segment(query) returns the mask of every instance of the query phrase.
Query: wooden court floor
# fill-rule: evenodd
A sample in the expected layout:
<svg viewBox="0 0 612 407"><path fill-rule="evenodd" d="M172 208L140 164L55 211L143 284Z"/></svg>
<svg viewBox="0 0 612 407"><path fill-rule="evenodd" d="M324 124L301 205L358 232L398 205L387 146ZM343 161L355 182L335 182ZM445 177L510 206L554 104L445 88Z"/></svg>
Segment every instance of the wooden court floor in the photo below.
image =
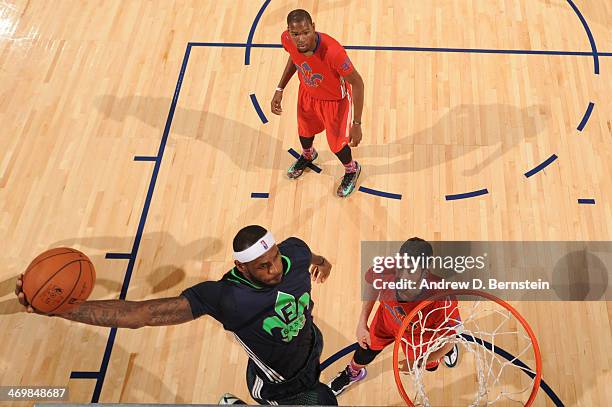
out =
<svg viewBox="0 0 612 407"><path fill-rule="evenodd" d="M333 263L332 278L313 290L315 320L325 335L324 358L352 343L360 307L359 254L361 240L404 240L415 235L430 240L612 240L612 2L596 0L397 0L241 1L175 0L0 0L0 313L0 385L67 385L73 402L214 403L227 390L250 401L244 379L245 353L220 325L207 317L182 326L117 331L108 353L109 329L23 314L12 293L16 276L41 250L66 244L90 255L99 276L91 299L117 299L129 273L128 300L173 296L201 280L219 278L231 264L231 238L244 224L263 224L279 238L298 236ZM300 7L312 12L318 30L330 34L346 46L367 46L347 51L365 81L364 139L353 155L364 166L360 186L397 195L401 200L357 192L344 201L333 196L342 169L321 136L317 142L322 173L311 172L295 183L283 175L293 159L287 150L298 149L295 113L297 78L286 88L283 116L272 116L268 105L287 58L284 50L260 44L279 44L288 11ZM567 406L606 406L612 401L610 302L514 302L533 327L542 347L545 380ZM402 405L393 381L390 351L372 365L368 380L341 396L341 405ZM443 372L435 378L451 406L461 390ZM106 365L103 380L70 378L71 372L96 372ZM349 360L344 357L323 372L323 379L331 378ZM487 189L483 195L448 201L447 196ZM134 259L107 259L106 253L129 253ZM541 391L536 406L554 405ZM251 193L268 193L269 198L253 199ZM545 168L528 177L524 174L548 163ZM594 200L595 204L578 204L579 199ZM256 99L266 120L253 107ZM396 47L377 51L374 46Z"/></svg>

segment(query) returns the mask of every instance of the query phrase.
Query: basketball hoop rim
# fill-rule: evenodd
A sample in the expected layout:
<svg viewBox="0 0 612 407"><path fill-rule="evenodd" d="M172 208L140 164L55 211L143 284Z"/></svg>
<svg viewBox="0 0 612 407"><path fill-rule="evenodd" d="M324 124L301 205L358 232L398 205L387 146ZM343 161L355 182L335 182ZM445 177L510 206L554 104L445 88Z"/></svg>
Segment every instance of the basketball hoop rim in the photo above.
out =
<svg viewBox="0 0 612 407"><path fill-rule="evenodd" d="M534 384L529 398L525 403L525 407L531 406L534 401L540 386L542 371L542 364L541 355L537 339L531 327L524 317L511 305L505 301L489 293L476 290L447 290L435 294L420 302L404 319L394 341L393 358L394 378L398 389L407 406L411 407L415 407L405 390L401 381L399 370L399 350L403 334L406 330L409 324L414 318L418 312L440 298L450 296L468 295L473 296L482 297L495 302L511 312L515 318L519 321L529 336L532 343L535 356L536 366L536 371L534 379Z"/></svg>

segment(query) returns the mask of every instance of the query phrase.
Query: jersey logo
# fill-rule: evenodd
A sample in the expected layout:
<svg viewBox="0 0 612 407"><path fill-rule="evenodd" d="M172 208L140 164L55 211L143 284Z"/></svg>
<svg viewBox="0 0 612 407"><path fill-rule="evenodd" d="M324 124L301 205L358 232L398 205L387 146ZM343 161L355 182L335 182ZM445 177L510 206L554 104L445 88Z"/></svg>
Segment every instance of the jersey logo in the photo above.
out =
<svg viewBox="0 0 612 407"><path fill-rule="evenodd" d="M306 319L304 314L304 310L309 308L310 302L310 297L309 293L304 293L297 301L293 295L279 291L276 298L275 310L278 315L267 317L263 322L262 329L272 336L272 330L277 328L281 329L282 341L289 342L299 334L300 330L304 327Z"/></svg>
<svg viewBox="0 0 612 407"><path fill-rule="evenodd" d="M296 68L300 71L305 84L310 87L318 87L324 78L322 74L312 72L312 69L305 61L301 66L296 64Z"/></svg>
<svg viewBox="0 0 612 407"><path fill-rule="evenodd" d="M341 68L344 72L349 71L352 65L350 59L347 57L341 66Z"/></svg>

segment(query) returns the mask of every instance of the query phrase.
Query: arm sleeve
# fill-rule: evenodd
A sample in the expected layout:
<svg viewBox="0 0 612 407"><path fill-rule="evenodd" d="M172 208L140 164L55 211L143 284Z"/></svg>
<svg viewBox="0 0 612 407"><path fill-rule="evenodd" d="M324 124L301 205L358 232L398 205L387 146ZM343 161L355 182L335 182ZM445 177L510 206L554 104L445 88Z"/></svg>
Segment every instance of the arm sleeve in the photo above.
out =
<svg viewBox="0 0 612 407"><path fill-rule="evenodd" d="M217 281L205 281L184 290L181 294L183 296L189 301L194 319L198 318L203 315L209 315L218 320L219 320L221 313L220 307L222 292L221 282Z"/></svg>
<svg viewBox="0 0 612 407"><path fill-rule="evenodd" d="M352 73L355 70L353 65L345 50L340 45L331 60L332 67L340 76L345 77Z"/></svg>

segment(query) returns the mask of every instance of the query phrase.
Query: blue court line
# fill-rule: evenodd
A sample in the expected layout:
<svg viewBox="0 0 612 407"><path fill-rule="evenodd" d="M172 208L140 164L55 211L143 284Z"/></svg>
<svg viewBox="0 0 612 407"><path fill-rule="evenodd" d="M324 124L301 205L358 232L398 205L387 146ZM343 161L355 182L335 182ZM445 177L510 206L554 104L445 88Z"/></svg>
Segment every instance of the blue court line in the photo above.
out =
<svg viewBox="0 0 612 407"><path fill-rule="evenodd" d="M157 156L135 156L134 159L134 161L155 161L157 160Z"/></svg>
<svg viewBox="0 0 612 407"><path fill-rule="evenodd" d="M105 258L108 259L126 259L128 260L132 258L132 254L130 253L116 253L108 252L110 253L106 253Z"/></svg>
<svg viewBox="0 0 612 407"><path fill-rule="evenodd" d="M262 193L255 192L251 193L251 198L269 198L269 193Z"/></svg>
<svg viewBox="0 0 612 407"><path fill-rule="evenodd" d="M464 193L456 194L445 195L447 196L445 197L447 201L456 200L474 197L483 195L488 194L489 191L485 188L480 190Z"/></svg>
<svg viewBox="0 0 612 407"><path fill-rule="evenodd" d="M184 76L192 47L188 44L185 52L174 93L157 156L159 159L155 161L155 165L153 170L135 238L130 255L120 294L118 299L125 299L131 278L148 213L152 199L154 190L170 130L172 121L176 108ZM101 393L109 363L113 346L116 338L117 328L111 328L104 352L99 372L96 378L96 383L91 401L93 403L97 403ZM91 373L85 376L74 371L79 377L73 378L93 378Z"/></svg>
<svg viewBox="0 0 612 407"><path fill-rule="evenodd" d="M589 102L589 104L582 119L582 120L577 128L577 130L582 132L586 125L592 113L594 107L594 103L593 102Z"/></svg>
<svg viewBox="0 0 612 407"><path fill-rule="evenodd" d="M99 376L99 372L85 371L75 371L71 372L70 377L72 379L97 379Z"/></svg>
<svg viewBox="0 0 612 407"><path fill-rule="evenodd" d="M321 173L322 169L317 166L314 164L311 163L307 165L309 168L318 173ZM291 147L288 151L291 155L297 159L300 157L300 154L296 151L293 149Z"/></svg>
<svg viewBox="0 0 612 407"><path fill-rule="evenodd" d="M250 94L250 98L253 105L263 124L267 124L268 120L265 115L261 108L261 107L257 99L255 94Z"/></svg>
<svg viewBox="0 0 612 407"><path fill-rule="evenodd" d="M342 349L329 357L324 361L320 363L320 367L321 371L322 371L328 367L336 361L350 353L351 353L358 349L359 346L357 342L356 342Z"/></svg>
<svg viewBox="0 0 612 407"><path fill-rule="evenodd" d="M595 199L589 198L581 198L579 199L578 200L578 204L593 204L594 206L595 202L596 204Z"/></svg>
<svg viewBox="0 0 612 407"><path fill-rule="evenodd" d="M586 20L578 8L572 0L566 0L570 5L580 20L585 30L592 49L592 54L594 61L594 72L597 76L600 73L599 68L599 61L597 49L594 37L590 29Z"/></svg>
<svg viewBox="0 0 612 407"><path fill-rule="evenodd" d="M550 157L540 164L534 168L525 173L524 175L528 178L532 176L542 170L556 160L559 157L555 154L552 154Z"/></svg>
<svg viewBox="0 0 612 407"><path fill-rule="evenodd" d="M563 56L586 56L590 57L594 55L591 51L571 51L549 50L531 50L509 49L460 48L432 47L391 46L353 45L345 45L345 49L353 50L376 51L392 51L415 52L432 52L455 53L497 54L520 55L540 55ZM272 43L254 43L250 44L244 43L220 42L189 42L194 47L219 47L242 48L262 48L281 49L283 45ZM612 52L601 52L596 55L599 57L612 57Z"/></svg>
<svg viewBox="0 0 612 407"><path fill-rule="evenodd" d="M524 372L533 379L536 376L530 371L528 366L508 352L501 348L479 338L475 338L469 335L463 334L461 335L468 341L474 342L491 350L503 357L517 366ZM355 342L332 355L320 364L321 372L341 358L355 351L360 346ZM549 385L542 379L540 383L540 387L555 404L556 407L566 407Z"/></svg>
<svg viewBox="0 0 612 407"><path fill-rule="evenodd" d="M245 65L250 65L250 58L251 46L255 31L259 21L262 15L269 4L271 0L266 0L262 5L253 22L248 36L245 51Z"/></svg>
<svg viewBox="0 0 612 407"><path fill-rule="evenodd" d="M402 196L401 194L398 194L381 191L361 186L357 189L361 192L369 194L378 196L392 199L401 200Z"/></svg>

